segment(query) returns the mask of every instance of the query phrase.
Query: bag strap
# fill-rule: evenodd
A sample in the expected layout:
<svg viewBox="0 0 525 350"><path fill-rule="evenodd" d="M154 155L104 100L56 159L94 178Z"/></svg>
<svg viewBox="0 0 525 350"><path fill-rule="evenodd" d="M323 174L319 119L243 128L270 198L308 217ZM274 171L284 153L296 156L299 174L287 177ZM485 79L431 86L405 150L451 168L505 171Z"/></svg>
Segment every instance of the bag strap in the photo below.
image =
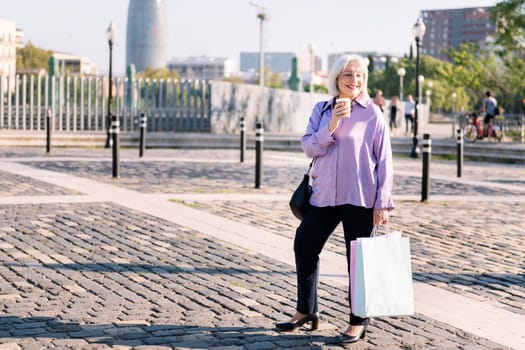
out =
<svg viewBox="0 0 525 350"><path fill-rule="evenodd" d="M315 158L310 162L307 172L306 171L305 175L309 175L314 162Z"/></svg>

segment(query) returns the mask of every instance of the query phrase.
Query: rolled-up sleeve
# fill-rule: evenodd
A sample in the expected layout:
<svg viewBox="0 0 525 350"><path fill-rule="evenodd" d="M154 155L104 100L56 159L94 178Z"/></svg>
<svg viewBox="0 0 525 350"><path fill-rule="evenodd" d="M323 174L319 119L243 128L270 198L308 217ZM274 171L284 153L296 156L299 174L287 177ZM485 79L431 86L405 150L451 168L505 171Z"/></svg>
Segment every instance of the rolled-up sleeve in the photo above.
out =
<svg viewBox="0 0 525 350"><path fill-rule="evenodd" d="M328 151L328 148L335 143L334 137L330 133L328 127L328 123L330 119L329 112L331 111L327 110L323 115L323 108L327 103L323 101L316 104L309 119L306 131L301 140L301 145L304 152L308 157L313 158L325 155Z"/></svg>

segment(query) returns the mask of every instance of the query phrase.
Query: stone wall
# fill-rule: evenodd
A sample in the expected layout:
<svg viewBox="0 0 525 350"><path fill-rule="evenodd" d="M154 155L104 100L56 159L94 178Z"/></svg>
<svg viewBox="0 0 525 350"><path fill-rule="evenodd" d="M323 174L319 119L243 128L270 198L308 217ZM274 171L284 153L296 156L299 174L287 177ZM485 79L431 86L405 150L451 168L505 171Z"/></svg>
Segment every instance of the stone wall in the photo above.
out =
<svg viewBox="0 0 525 350"><path fill-rule="evenodd" d="M240 84L218 81L211 81L211 125L212 133L239 133L240 118L244 117L246 127L248 132L254 132L257 115L261 112L265 132L280 133L296 133L300 134L304 132L314 104L318 101L329 99L330 95L295 91L284 89L278 89L264 88L264 100L260 103L261 90L258 85ZM428 124L428 105L421 104L419 111L420 126ZM386 100L385 119L388 123L389 100ZM400 113L397 120L404 125L404 113ZM259 112L261 104L263 109Z"/></svg>

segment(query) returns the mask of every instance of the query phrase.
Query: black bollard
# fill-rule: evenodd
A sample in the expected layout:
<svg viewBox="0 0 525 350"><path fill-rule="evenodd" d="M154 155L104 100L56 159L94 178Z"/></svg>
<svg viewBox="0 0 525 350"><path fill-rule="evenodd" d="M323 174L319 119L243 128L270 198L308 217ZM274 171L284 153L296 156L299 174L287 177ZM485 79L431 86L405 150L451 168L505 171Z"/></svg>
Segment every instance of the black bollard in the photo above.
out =
<svg viewBox="0 0 525 350"><path fill-rule="evenodd" d="M241 117L240 120L240 162L243 163L244 161L244 156L246 149L246 137L245 133L246 129L244 119L244 117Z"/></svg>
<svg viewBox="0 0 525 350"><path fill-rule="evenodd" d="M427 201L429 193L429 171L431 151L431 141L430 134L423 134L422 151L423 155L422 188L422 197L421 201Z"/></svg>
<svg viewBox="0 0 525 350"><path fill-rule="evenodd" d="M462 176L463 158L463 134L461 129L457 129L457 176L458 178Z"/></svg>
<svg viewBox="0 0 525 350"><path fill-rule="evenodd" d="M263 131L264 133L262 122L256 122L256 134L255 139L256 143L255 145L256 151L255 174L255 188L260 188L261 186L262 161L263 142L264 140Z"/></svg>
<svg viewBox="0 0 525 350"><path fill-rule="evenodd" d="M111 115L111 125L112 141L113 141L112 148L112 172L113 178L120 178L119 169L119 131L120 133L119 126L119 121L116 115Z"/></svg>
<svg viewBox="0 0 525 350"><path fill-rule="evenodd" d="M145 149L145 135L147 124L147 119L146 115L143 113L141 114L140 125L140 138L139 153L139 157L143 157Z"/></svg>
<svg viewBox="0 0 525 350"><path fill-rule="evenodd" d="M46 153L50 153L51 147L51 139L52 121L52 111L50 107L47 111L46 118Z"/></svg>

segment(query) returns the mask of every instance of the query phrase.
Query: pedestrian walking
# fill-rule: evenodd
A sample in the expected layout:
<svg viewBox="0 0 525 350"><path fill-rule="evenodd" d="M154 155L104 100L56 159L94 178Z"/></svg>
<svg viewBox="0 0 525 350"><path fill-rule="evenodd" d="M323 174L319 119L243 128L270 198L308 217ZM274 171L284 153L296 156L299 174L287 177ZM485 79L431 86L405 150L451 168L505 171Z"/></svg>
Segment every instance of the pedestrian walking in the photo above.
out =
<svg viewBox="0 0 525 350"><path fill-rule="evenodd" d="M312 177L313 192L310 198L310 207L304 215L295 235L294 248L297 279L297 295L296 312L289 321L275 324L277 329L283 331L292 331L306 324L314 331L318 328L320 317L318 302L319 254L336 227L342 222L346 247L346 258L348 266L350 261L350 242L356 238L370 236L373 226L387 224L389 219L389 212L394 207L392 195L393 173L392 153L388 128L379 107L374 104L367 93L368 71L364 60L361 56L346 55L339 58L334 64L329 75L329 93L332 97L327 101L318 102L314 107L301 142L304 153L313 160ZM349 326L337 341L343 344L354 343L365 337L370 320L353 314L350 304L349 319ZM337 103L337 98L346 98L350 103ZM351 304L349 287L348 299Z"/></svg>
<svg viewBox="0 0 525 350"><path fill-rule="evenodd" d="M399 98L397 96L393 96L391 100L390 109L390 114L389 125L391 134L395 134L397 127L397 115L400 108Z"/></svg>
<svg viewBox="0 0 525 350"><path fill-rule="evenodd" d="M412 95L408 95L407 97L407 101L405 103L405 133L407 136L411 132L413 132L414 125L415 111L415 102Z"/></svg>
<svg viewBox="0 0 525 350"><path fill-rule="evenodd" d="M382 90L377 90L377 91L373 100L374 105L375 103L380 109L382 113L384 110L385 101Z"/></svg>

